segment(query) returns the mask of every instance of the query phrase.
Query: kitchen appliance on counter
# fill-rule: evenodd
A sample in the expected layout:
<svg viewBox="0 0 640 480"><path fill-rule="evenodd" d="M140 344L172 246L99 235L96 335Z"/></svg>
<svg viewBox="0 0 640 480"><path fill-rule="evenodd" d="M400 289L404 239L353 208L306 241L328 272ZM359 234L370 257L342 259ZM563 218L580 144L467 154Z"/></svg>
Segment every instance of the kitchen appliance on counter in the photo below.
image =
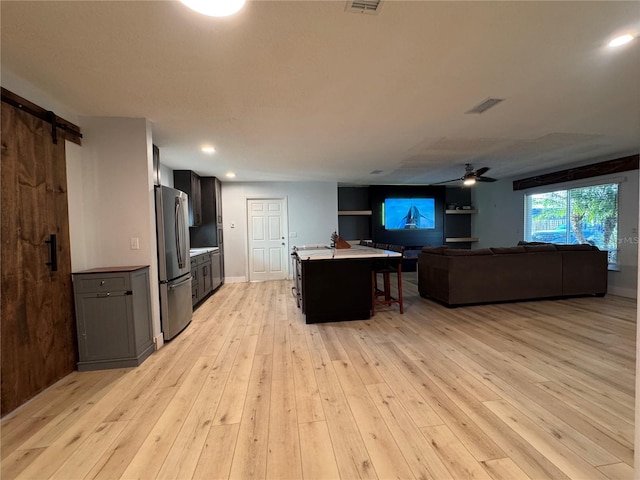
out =
<svg viewBox="0 0 640 480"><path fill-rule="evenodd" d="M164 186L155 186L157 230L159 282L161 323L164 340L170 340L183 330L191 321L193 311L192 306L192 283L190 257L190 248L188 222L187 194L178 190Z"/></svg>

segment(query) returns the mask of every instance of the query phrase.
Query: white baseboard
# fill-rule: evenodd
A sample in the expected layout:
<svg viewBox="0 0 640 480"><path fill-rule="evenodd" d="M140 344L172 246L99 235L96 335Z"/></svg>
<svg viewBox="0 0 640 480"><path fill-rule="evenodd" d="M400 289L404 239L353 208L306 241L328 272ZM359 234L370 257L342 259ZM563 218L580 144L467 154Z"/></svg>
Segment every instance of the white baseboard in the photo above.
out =
<svg viewBox="0 0 640 480"><path fill-rule="evenodd" d="M227 283L231 284L234 283L245 283L247 282L246 277L242 276L240 277L225 277L224 282Z"/></svg>
<svg viewBox="0 0 640 480"><path fill-rule="evenodd" d="M153 338L155 349L156 351L163 347L164 343L164 338L161 332L158 336L154 336L154 340Z"/></svg>

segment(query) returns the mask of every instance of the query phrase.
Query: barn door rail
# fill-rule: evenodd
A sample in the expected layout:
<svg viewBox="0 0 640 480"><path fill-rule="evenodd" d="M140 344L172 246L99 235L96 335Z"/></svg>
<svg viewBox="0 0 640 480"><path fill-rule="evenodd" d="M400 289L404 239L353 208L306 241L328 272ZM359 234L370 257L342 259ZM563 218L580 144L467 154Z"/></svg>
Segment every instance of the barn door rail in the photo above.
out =
<svg viewBox="0 0 640 480"><path fill-rule="evenodd" d="M60 129L63 138L80 145L82 137L79 127L58 116L52 111L47 110L9 91L4 88L0 88L0 98L2 102L6 103L48 123L51 127L51 137L54 144L58 144L58 129Z"/></svg>

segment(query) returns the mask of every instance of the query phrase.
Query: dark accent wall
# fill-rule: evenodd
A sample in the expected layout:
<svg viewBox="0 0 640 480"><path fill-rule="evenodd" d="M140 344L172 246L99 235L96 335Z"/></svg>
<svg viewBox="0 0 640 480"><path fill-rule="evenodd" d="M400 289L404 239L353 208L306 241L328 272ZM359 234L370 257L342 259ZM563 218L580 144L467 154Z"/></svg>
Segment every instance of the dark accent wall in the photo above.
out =
<svg viewBox="0 0 640 480"><path fill-rule="evenodd" d="M372 214L372 238L374 242L408 246L442 245L444 241L444 218L446 186L405 186L381 185L379 186L371 186L369 190ZM435 229L423 230L386 230L382 224L382 204L386 198L417 198L420 197L435 198L435 218L436 222Z"/></svg>
<svg viewBox="0 0 640 480"><path fill-rule="evenodd" d="M469 215L450 214L445 216L445 230L444 234L445 238L454 237L471 237L471 221ZM446 187L446 204L458 207L467 206L471 206L471 188L467 187ZM471 243L464 242L464 243L449 244L450 247L457 248L471 248Z"/></svg>
<svg viewBox="0 0 640 480"><path fill-rule="evenodd" d="M368 240L372 239L371 228L371 215L338 215L338 233L344 238L348 240ZM370 210L370 205L369 187L338 187L338 211L366 211Z"/></svg>

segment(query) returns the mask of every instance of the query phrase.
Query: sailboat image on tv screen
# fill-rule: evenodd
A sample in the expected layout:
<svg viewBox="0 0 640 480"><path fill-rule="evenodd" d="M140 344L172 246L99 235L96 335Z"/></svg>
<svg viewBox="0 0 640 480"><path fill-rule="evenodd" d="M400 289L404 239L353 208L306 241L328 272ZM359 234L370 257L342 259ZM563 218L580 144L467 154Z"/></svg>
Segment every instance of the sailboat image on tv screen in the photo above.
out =
<svg viewBox="0 0 640 480"><path fill-rule="evenodd" d="M435 228L435 200L432 198L409 198L405 199L397 198L389 198L385 200L384 209L384 214L385 228L390 230L413 229L431 229Z"/></svg>

